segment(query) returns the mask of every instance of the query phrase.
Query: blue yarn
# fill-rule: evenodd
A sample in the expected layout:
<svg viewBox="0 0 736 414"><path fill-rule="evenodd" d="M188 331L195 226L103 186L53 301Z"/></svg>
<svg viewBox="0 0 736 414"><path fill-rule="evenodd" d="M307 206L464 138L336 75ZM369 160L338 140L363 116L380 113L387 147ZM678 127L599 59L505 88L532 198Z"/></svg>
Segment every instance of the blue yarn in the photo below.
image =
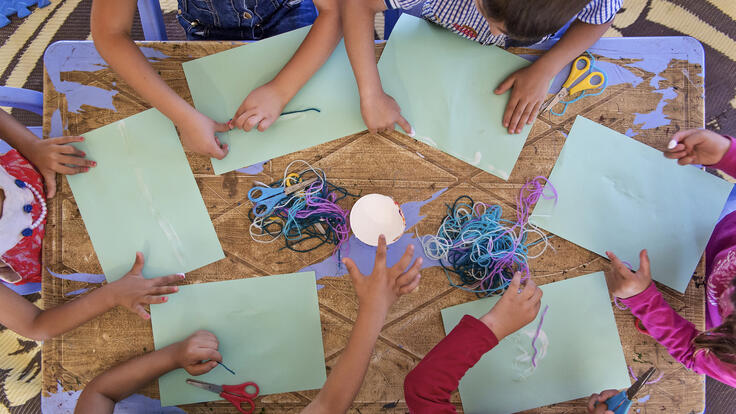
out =
<svg viewBox="0 0 736 414"><path fill-rule="evenodd" d="M467 196L462 196L455 201L452 206L447 205L447 214L435 237L423 242L427 256L438 258L451 286L475 293L479 296L487 296L503 292L509 284L516 270L528 273L528 248L540 242L526 244L527 236L525 229L519 227L519 223L501 218L502 208L498 205L487 206L486 210L481 214L473 209L473 200ZM461 280L456 283L453 273Z"/></svg>

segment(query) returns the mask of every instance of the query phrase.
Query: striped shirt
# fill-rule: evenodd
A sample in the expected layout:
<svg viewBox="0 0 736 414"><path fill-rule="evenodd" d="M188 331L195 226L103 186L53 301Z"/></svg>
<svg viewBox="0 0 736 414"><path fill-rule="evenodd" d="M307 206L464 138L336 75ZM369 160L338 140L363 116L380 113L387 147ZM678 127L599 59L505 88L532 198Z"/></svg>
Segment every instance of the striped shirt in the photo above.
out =
<svg viewBox="0 0 736 414"><path fill-rule="evenodd" d="M492 44L504 47L509 36L503 35L495 36L491 34L489 25L485 18L476 7L474 0L384 0L388 9L410 9L422 3L422 16L426 19L443 27L461 36L487 45ZM592 0L575 16L578 20L590 24L603 24L611 20L622 6L623 0ZM550 34L539 40L541 42L550 38L554 34Z"/></svg>

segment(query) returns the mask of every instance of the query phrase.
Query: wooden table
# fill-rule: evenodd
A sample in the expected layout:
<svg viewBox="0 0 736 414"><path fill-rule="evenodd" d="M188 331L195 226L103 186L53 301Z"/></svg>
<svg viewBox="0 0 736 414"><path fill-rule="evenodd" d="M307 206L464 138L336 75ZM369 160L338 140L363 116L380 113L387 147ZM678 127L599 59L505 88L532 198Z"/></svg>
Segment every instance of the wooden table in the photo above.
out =
<svg viewBox="0 0 736 414"><path fill-rule="evenodd" d="M326 170L330 179L354 192L389 194L401 203L426 200L443 188L448 190L421 208L422 219L415 228L419 235L435 233L445 213L445 205L462 195L503 206L505 216L513 214L517 192L528 179L550 173L576 114L580 114L662 150L677 128L703 127L703 54L699 43L689 38L653 38L645 39L602 39L592 50L607 71L612 84L601 96L588 98L570 106L565 117L544 116L537 121L508 182L502 180L398 133L374 134L363 132L269 161L255 176L236 172L214 176L208 158L187 154L227 258L188 274L187 283L292 272L330 257L331 248L327 246L304 255L254 243L249 239L246 194L255 181L270 182L280 175L291 160L303 159ZM473 295L448 286L444 273L437 267L424 270L420 292L403 297L392 309L379 338L366 379L351 412L406 412L402 387L404 376L443 336L440 309L474 299ZM46 52L44 88L44 135L80 134L144 110L149 106L105 65L90 42L58 42ZM153 349L151 325L123 309L116 309L58 338L45 342L43 349L44 404L48 407L61 407L78 394L62 392L80 390L99 373L116 364ZM639 372L652 363L664 373L662 381L644 391L651 396L647 403L636 403L632 412L700 413L704 408L704 377L689 372L650 338L636 332L630 312L614 309L627 362ZM60 274L102 272L66 179L60 178L60 192L50 201L43 267ZM319 298L327 370L334 366L344 348L356 314L357 300L348 277L327 277L320 280ZM535 282L544 284L605 269L607 260L560 238L553 238L554 249L530 262ZM192 102L180 63L236 46L232 43L141 43L157 71L181 96ZM701 265L684 295L660 286L667 300L681 314L702 329L704 325L703 269ZM261 397L256 404L267 412L297 412L316 395L316 390ZM60 279L45 270L43 284L45 307L53 307L69 300L68 292L96 285ZM536 413L583 412L583 399L529 411ZM227 403L218 402L181 407L190 413L234 412ZM156 404L158 385L151 383L134 398ZM532 57L540 55L539 49L518 49L513 52ZM462 411L457 392L453 399Z"/></svg>

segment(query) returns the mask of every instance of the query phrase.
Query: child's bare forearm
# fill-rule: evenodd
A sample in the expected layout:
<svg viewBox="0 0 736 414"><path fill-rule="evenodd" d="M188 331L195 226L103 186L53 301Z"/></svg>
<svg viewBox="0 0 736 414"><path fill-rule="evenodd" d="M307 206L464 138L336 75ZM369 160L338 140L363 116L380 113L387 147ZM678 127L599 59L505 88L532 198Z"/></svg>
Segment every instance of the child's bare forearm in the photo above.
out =
<svg viewBox="0 0 736 414"><path fill-rule="evenodd" d="M552 77L560 71L565 66L599 40L612 23L612 20L607 23L597 25L589 24L579 21L573 23L559 41L534 63L535 66L543 67Z"/></svg>
<svg viewBox="0 0 736 414"><path fill-rule="evenodd" d="M136 0L94 0L91 16L91 31L97 50L114 71L120 75L140 96L164 114L176 124L183 122L194 109L164 82L129 36L136 7Z"/></svg>
<svg viewBox="0 0 736 414"><path fill-rule="evenodd" d="M0 138L7 142L12 147L19 151L24 157L28 158L33 148L34 144L39 141L37 137L12 116L0 108Z"/></svg>
<svg viewBox="0 0 736 414"><path fill-rule="evenodd" d="M361 307L346 348L335 367L330 374L324 386L317 396L303 412L304 414L317 413L345 413L350 407L362 384L367 371L376 340L385 320L386 311Z"/></svg>
<svg viewBox="0 0 736 414"><path fill-rule="evenodd" d="M80 396L74 414L99 413L113 413L115 403L129 396L147 384L161 376L179 367L174 354L177 343L157 351L134 358L115 367L99 375L88 384Z"/></svg>
<svg viewBox="0 0 736 414"><path fill-rule="evenodd" d="M37 340L45 340L69 331L81 325L112 308L117 305L114 295L114 287L107 285L93 291L88 294L64 304L47 310L42 310L4 286L0 286L0 322L8 328L22 336Z"/></svg>
<svg viewBox="0 0 736 414"><path fill-rule="evenodd" d="M346 50L352 66L360 94L362 98L381 92L382 88L375 58L375 49L373 36L374 32L374 19L375 13L385 10L385 5L382 0L343 0L341 4L343 28Z"/></svg>
<svg viewBox="0 0 736 414"><path fill-rule="evenodd" d="M290 60L271 82L283 96L285 101L291 100L310 78L323 66L334 50L342 36L342 30L340 18L340 11L336 0L324 0L315 2L319 12L318 16L305 39Z"/></svg>

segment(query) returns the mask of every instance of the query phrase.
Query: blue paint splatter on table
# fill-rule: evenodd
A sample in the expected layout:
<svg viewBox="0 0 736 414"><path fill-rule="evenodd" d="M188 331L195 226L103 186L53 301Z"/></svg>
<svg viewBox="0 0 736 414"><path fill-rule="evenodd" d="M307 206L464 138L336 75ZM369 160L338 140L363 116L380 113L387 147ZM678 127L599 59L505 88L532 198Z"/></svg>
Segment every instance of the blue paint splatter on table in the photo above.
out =
<svg viewBox="0 0 736 414"><path fill-rule="evenodd" d="M419 214L421 207L436 199L448 189L445 188L436 192L428 200L408 202L401 205L406 221L406 231L401 238L389 246L387 252L387 263L390 267L397 262L410 244L415 246L414 258L423 257L422 268L439 266L439 261L426 257L420 239L415 238L413 227L426 217ZM364 274L370 274L373 268L376 248L363 243L352 234L347 243L347 247L343 248L344 254L354 260L360 271ZM337 257L333 255L322 261L299 270L299 272L308 271L314 271L317 279L328 276L341 276L347 274L345 266L338 262Z"/></svg>
<svg viewBox="0 0 736 414"><path fill-rule="evenodd" d="M47 269L52 276L62 279L67 280L80 282L95 283L103 283L106 279L104 274L75 273L71 274L62 274L56 273Z"/></svg>

